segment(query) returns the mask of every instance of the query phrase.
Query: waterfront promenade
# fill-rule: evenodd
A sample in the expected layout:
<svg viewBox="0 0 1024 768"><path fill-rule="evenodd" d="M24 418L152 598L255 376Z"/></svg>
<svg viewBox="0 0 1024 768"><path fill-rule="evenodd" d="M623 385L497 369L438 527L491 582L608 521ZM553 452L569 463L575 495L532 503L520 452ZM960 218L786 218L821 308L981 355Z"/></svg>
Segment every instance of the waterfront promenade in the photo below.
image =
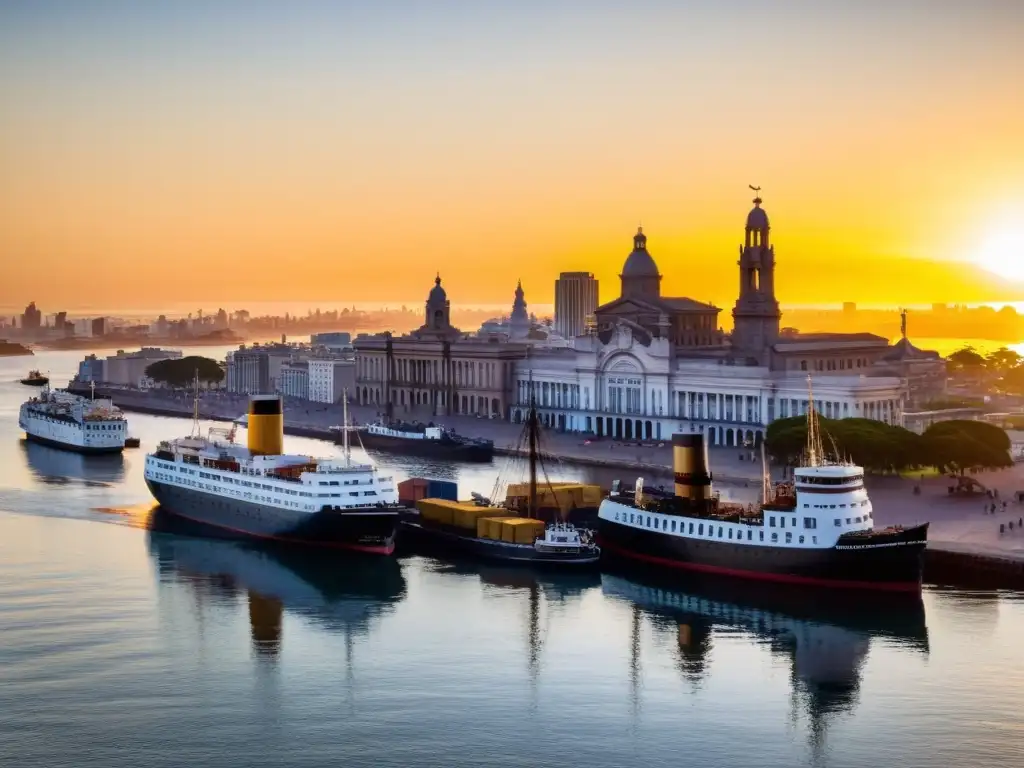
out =
<svg viewBox="0 0 1024 768"><path fill-rule="evenodd" d="M1015 500L1016 491L1024 491L1024 463L1008 469L982 473L976 478L999 499L952 497L947 490L953 481L946 477L914 478L878 476L868 477L868 487L878 525L910 525L930 521L929 550L970 558L985 558L1024 565L1024 532L1017 522L1024 518L1024 505ZM638 474L649 481L671 482L671 440L653 444L624 443L610 440L587 440L581 435L546 432L543 449L563 462L622 469L624 483L631 483ZM733 498L755 500L760 488L760 461L741 460L741 451L734 448L710 450L709 458L716 483L730 487ZM285 429L290 434L333 439L330 427L343 423L342 406L285 399ZM113 390L114 401L125 410L190 417L193 405L191 394L181 392ZM522 425L464 416L452 416L437 420L467 436L492 439L499 453L513 453L520 442ZM232 420L247 412L248 396L220 392L204 393L200 401L201 419ZM352 406L350 410L353 423L370 423L379 416L374 407ZM403 418L430 421L429 413L408 413ZM996 514L982 511L996 502ZM781 468L773 468L773 475L780 476ZM913 492L915 484L921 487L920 495Z"/></svg>

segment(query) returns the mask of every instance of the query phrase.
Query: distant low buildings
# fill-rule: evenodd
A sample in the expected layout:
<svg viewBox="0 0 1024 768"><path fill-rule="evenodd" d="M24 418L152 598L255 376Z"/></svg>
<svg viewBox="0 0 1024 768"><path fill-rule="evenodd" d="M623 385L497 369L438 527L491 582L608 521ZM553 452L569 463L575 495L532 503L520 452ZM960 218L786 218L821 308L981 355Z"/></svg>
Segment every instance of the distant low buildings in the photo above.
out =
<svg viewBox="0 0 1024 768"><path fill-rule="evenodd" d="M228 354L226 362L226 387L229 392L249 394L268 394L278 391L278 381L283 364L293 359L295 348L286 344L270 344L266 345L239 346L239 349Z"/></svg>
<svg viewBox="0 0 1024 768"><path fill-rule="evenodd" d="M311 335L311 344L314 346L322 346L332 350L339 351L352 348L352 337L350 332L325 332L323 333L316 333Z"/></svg>
<svg viewBox="0 0 1024 768"><path fill-rule="evenodd" d="M106 380L104 375L105 359L98 358L96 354L91 354L79 363L78 372L76 377L79 382L88 383L101 383Z"/></svg>
<svg viewBox="0 0 1024 768"><path fill-rule="evenodd" d="M109 384L134 387L141 386L146 378L146 368L156 362L168 359L179 359L183 356L181 350L170 350L152 347L144 347L134 352L117 351L117 353L106 358L103 365L103 381Z"/></svg>
<svg viewBox="0 0 1024 768"><path fill-rule="evenodd" d="M302 399L309 399L310 385L310 373L308 360L295 360L282 363L276 391L284 396Z"/></svg>
<svg viewBox="0 0 1024 768"><path fill-rule="evenodd" d="M350 397L355 398L355 361L329 358L325 359L311 358L308 361L308 399L313 402L328 403L335 403L340 402L346 390L351 393Z"/></svg>

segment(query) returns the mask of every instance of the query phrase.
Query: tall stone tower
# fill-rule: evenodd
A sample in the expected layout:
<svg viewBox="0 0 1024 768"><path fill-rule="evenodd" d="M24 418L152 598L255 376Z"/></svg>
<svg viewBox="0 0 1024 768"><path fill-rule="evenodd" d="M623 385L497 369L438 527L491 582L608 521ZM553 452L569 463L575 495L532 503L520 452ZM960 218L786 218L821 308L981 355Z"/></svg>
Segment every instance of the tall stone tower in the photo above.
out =
<svg viewBox="0 0 1024 768"><path fill-rule="evenodd" d="M530 320L522 286L521 279L517 284L514 301L509 321L510 337L514 339L522 339L528 336L530 328Z"/></svg>
<svg viewBox="0 0 1024 768"><path fill-rule="evenodd" d="M428 296L425 307L425 321L424 328L437 332L442 333L450 329L450 302L447 298L445 290L441 286L441 279L438 273L435 283Z"/></svg>
<svg viewBox="0 0 1024 768"><path fill-rule="evenodd" d="M775 265L774 248L770 241L770 228L768 216L761 206L762 200L759 195L753 200L754 207L747 216L745 232L745 244L740 247L739 269L740 277L739 297L733 310L734 326L732 337L733 352L737 357L754 360L761 365L770 365L771 346L779 339L781 312L775 294Z"/></svg>

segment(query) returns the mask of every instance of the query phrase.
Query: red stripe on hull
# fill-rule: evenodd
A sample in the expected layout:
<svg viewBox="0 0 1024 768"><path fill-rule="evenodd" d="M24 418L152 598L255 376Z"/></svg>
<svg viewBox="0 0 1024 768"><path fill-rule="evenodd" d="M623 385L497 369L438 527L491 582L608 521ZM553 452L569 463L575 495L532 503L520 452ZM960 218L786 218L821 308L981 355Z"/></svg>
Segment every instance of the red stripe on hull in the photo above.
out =
<svg viewBox="0 0 1024 768"><path fill-rule="evenodd" d="M920 582L879 582L839 580L784 574L734 569L676 560L643 554L616 546L599 538L598 544L603 550L639 561L666 567L748 579L813 586L824 586L848 589L859 589L896 592L918 592L921 588Z"/></svg>
<svg viewBox="0 0 1024 768"><path fill-rule="evenodd" d="M319 542L266 535L255 534L251 532L195 518L173 510L166 510L170 513L199 524L224 530L250 538L274 541L296 545L355 551L363 553L388 556L394 553L395 546L393 538L389 544L382 546L372 546L334 542Z"/></svg>

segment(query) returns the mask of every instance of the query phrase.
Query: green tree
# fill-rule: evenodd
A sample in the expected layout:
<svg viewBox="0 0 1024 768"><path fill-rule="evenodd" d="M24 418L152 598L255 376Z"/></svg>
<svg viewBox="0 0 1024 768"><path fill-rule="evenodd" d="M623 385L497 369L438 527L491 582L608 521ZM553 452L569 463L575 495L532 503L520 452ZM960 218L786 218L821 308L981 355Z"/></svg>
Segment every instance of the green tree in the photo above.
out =
<svg viewBox="0 0 1024 768"><path fill-rule="evenodd" d="M224 379L224 371L218 362L212 359L199 356L190 356L178 359L169 359L158 361L147 366L146 375L155 381L174 387L186 387L192 384L197 373L200 381L206 383L218 383Z"/></svg>
<svg viewBox="0 0 1024 768"><path fill-rule="evenodd" d="M851 418L838 420L831 420L818 417L824 452L831 458L849 460L871 471L898 471L929 464L921 437L903 428L868 419ZM805 452L807 440L806 420L803 416L776 421L767 428L766 445L773 458L790 465L798 463Z"/></svg>
<svg viewBox="0 0 1024 768"><path fill-rule="evenodd" d="M985 361L986 365L990 370L1001 373L1005 373L1018 368L1022 362L1022 357L1016 352L1005 347L1003 347L989 354Z"/></svg>
<svg viewBox="0 0 1024 768"><path fill-rule="evenodd" d="M947 359L950 367L953 371L971 373L977 373L984 369L986 361L984 357L975 351L973 347L967 346L949 355Z"/></svg>
<svg viewBox="0 0 1024 768"><path fill-rule="evenodd" d="M1024 395L1024 366L1021 366L1004 373L1002 380L1002 388L1007 392L1018 395Z"/></svg>
<svg viewBox="0 0 1024 768"><path fill-rule="evenodd" d="M936 423L927 429L923 438L931 464L944 471L955 471L961 474L974 469L1007 467L1013 464L1010 454L1011 440L1002 428L984 422L964 420L954 420Z"/></svg>

